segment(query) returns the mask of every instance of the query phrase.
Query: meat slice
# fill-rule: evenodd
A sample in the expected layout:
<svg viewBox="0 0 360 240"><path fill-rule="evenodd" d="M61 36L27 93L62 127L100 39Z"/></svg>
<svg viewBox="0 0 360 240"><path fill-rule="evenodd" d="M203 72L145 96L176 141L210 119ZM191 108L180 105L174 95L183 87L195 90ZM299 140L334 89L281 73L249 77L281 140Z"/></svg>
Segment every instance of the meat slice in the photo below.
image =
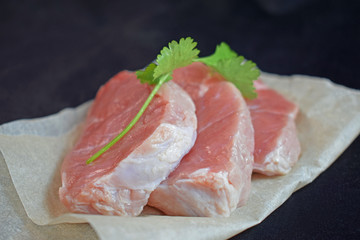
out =
<svg viewBox="0 0 360 240"><path fill-rule="evenodd" d="M288 173L299 158L300 152L300 144L297 137L295 121L298 111L298 107L293 103L287 100L281 95L275 91L269 88L259 80L254 83L258 94L257 98L253 100L246 100L250 111L255 134L254 168L254 172L262 173L269 176L276 175L283 175Z"/></svg>
<svg viewBox="0 0 360 240"><path fill-rule="evenodd" d="M148 204L161 210L169 215L198 216L229 216L232 211L245 203L250 191L251 177L253 162L254 138L250 115L245 102L240 93L232 84L226 81L219 75L213 72L206 66L200 63L195 63L189 66L174 71L174 80L189 93L195 104L198 121L197 139L193 148L182 160L178 167L157 188L151 195Z"/></svg>
<svg viewBox="0 0 360 240"><path fill-rule="evenodd" d="M125 128L137 113L152 90L150 86L140 83L135 74L131 72L123 71L116 75L99 90L95 100L88 114L83 132L73 149L64 159L61 170L62 186L59 191L61 201L73 212L112 215L134 216L138 215L146 204L150 194L169 174L178 164L181 159L191 148L195 142L197 122L195 112L195 107L189 95L176 84L170 81L162 86L137 124L117 143L91 164L86 165L86 160L105 145Z"/></svg>

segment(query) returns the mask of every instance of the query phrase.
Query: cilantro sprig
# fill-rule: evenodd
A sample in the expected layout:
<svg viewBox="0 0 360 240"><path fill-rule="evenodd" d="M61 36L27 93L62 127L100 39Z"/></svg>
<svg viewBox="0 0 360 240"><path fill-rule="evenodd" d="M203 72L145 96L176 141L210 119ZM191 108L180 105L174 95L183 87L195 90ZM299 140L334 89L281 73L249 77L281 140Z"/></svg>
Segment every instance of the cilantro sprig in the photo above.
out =
<svg viewBox="0 0 360 240"><path fill-rule="evenodd" d="M188 37L186 38L181 38L179 42L173 41L168 44L168 47L164 47L157 56L155 63L151 63L143 70L136 71L137 78L143 83L146 83L150 85L155 85L152 91L143 105L135 117L123 131L104 147L87 160L86 163L89 164L95 160L123 137L136 123L140 118L161 86L172 79L172 74L175 69L189 65L193 62L201 62L211 67L220 74L228 81L232 82L241 92L244 97L252 99L256 97L255 89L252 82L259 77L260 71L252 61L247 60L242 56L240 56L225 43L222 43L216 47L215 53L207 57L198 58L199 51L196 47L197 44L192 38Z"/></svg>

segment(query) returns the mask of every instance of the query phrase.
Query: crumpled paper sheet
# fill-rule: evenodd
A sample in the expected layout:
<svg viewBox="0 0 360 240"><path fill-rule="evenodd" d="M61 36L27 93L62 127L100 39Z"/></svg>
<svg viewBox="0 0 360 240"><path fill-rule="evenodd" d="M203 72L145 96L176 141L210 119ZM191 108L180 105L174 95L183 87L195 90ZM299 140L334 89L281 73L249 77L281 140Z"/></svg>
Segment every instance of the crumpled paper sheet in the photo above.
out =
<svg viewBox="0 0 360 240"><path fill-rule="evenodd" d="M15 121L0 126L0 150L5 161L14 186L28 217L35 223L39 225L51 225L46 227L62 226L62 230L53 230L59 232L68 231L68 236L83 238L95 237L93 232L86 231L86 224L54 225L60 223L90 223L100 239L145 239L153 237L157 239L226 239L259 223L284 202L295 191L311 182L333 162L360 133L360 91L333 84L330 80L305 76L281 76L262 73L262 80L300 106L300 113L297 119L298 134L302 148L302 154L297 164L288 175L277 177L267 177L257 174L253 174L251 195L246 206L238 208L229 218L176 217L153 215L143 215L139 217L124 217L76 214L69 213L61 203L58 196L58 189L61 183L59 169L65 153L70 149L78 134L90 103L86 103L74 109L66 109L55 115L37 119Z"/></svg>

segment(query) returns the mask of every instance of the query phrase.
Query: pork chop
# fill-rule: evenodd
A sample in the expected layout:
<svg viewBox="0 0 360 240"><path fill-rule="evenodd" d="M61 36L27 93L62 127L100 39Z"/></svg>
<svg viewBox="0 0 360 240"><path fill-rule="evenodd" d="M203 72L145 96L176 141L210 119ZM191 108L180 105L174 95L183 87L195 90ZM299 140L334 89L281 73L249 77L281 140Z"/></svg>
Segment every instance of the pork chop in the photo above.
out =
<svg viewBox="0 0 360 240"><path fill-rule="evenodd" d="M267 87L265 84L258 80L255 85L258 96L256 99L246 101L250 111L255 135L254 168L254 172L262 173L269 176L276 175L283 175L288 173L299 158L300 152L300 144L297 137L295 121L298 111L298 106L289 101L275 91Z"/></svg>
<svg viewBox="0 0 360 240"><path fill-rule="evenodd" d="M150 194L169 174L178 164L181 159L192 147L196 138L196 129L197 123L194 104L188 94L173 82L164 83L138 122L123 138L91 164L87 165L86 160L105 145L124 129L137 113L151 92L152 88L146 84L141 84L133 72L123 71L112 78L99 90L86 119L84 130L71 152L68 153L63 162L61 170L62 184L59 190L61 200L72 212L111 215L134 216L140 214Z"/></svg>
<svg viewBox="0 0 360 240"><path fill-rule="evenodd" d="M178 167L172 172L166 180L161 183L151 195L148 204L159 209L169 215L198 216L229 216L232 211L245 203L250 191L251 177L253 162L254 138L250 115L245 102L238 89L232 84L226 81L219 75L203 64L199 63L194 63L191 65L174 71L174 81L187 91L195 103L198 122L197 139L193 148L182 160Z"/></svg>

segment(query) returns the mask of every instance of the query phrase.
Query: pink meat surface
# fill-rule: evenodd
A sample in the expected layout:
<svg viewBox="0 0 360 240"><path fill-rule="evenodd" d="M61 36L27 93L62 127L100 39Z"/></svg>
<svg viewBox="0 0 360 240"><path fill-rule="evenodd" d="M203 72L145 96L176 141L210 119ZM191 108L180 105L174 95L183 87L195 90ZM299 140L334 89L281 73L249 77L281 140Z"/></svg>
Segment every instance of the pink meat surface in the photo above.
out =
<svg viewBox="0 0 360 240"><path fill-rule="evenodd" d="M244 205L250 192L251 176L253 165L254 135L249 112L245 102L238 90L230 83L201 63L195 63L189 66L175 70L173 80L188 92L195 103L198 122L197 139L193 148L182 160L178 167L157 188L151 195L149 199L149 205L157 208L169 215L198 216L228 216L238 206Z"/></svg>
<svg viewBox="0 0 360 240"><path fill-rule="evenodd" d="M253 100L246 100L250 111L255 134L254 168L254 172L262 173L269 176L276 175L283 175L288 173L299 158L300 152L300 145L296 131L295 119L298 112L298 107L293 103L287 100L281 95L268 87L259 80L254 83L258 94L257 98Z"/></svg>
<svg viewBox="0 0 360 240"><path fill-rule="evenodd" d="M62 184L59 191L61 201L73 212L110 215L135 216L140 214L150 194L170 173L178 164L181 159L192 147L196 138L196 129L197 123L194 104L188 94L173 82L168 82L162 86L139 121L123 138L91 164L86 165L86 160L105 145L124 129L137 113L152 90L150 86L140 83L135 74L124 70L112 78L99 90L86 119L84 130L72 150L64 159L61 170Z"/></svg>

